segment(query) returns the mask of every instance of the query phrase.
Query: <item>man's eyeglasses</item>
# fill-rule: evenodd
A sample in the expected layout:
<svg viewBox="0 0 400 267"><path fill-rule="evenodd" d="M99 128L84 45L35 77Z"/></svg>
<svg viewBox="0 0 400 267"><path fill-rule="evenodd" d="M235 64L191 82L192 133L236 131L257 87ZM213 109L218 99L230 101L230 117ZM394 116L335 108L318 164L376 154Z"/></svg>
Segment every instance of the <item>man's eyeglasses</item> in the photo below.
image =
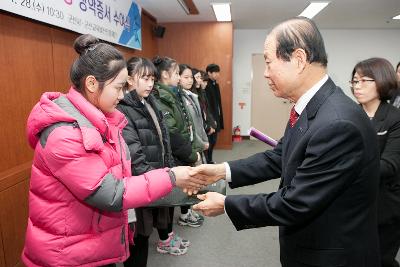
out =
<svg viewBox="0 0 400 267"><path fill-rule="evenodd" d="M361 85L362 83L369 82L373 82L376 80L372 79L361 79L359 80L355 80L349 81L349 82L352 87L355 87L357 85Z"/></svg>

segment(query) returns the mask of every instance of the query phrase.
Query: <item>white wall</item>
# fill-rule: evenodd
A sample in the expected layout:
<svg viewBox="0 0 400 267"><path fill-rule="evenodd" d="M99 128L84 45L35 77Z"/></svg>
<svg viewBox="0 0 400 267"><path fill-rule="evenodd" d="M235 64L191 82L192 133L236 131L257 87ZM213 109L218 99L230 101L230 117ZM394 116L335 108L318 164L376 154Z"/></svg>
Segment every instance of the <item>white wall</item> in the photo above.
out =
<svg viewBox="0 0 400 267"><path fill-rule="evenodd" d="M343 89L346 94L351 95L350 89L348 85L352 69L357 62L371 57L382 57L387 59L395 66L400 60L400 30L321 30L328 55L328 73L335 83ZM246 134L251 122L251 70L252 72L251 60L252 54L259 53L263 53L263 46L265 38L269 30L234 30L233 79L233 126L240 125L243 135ZM239 102L245 102L246 104L243 109L240 109Z"/></svg>

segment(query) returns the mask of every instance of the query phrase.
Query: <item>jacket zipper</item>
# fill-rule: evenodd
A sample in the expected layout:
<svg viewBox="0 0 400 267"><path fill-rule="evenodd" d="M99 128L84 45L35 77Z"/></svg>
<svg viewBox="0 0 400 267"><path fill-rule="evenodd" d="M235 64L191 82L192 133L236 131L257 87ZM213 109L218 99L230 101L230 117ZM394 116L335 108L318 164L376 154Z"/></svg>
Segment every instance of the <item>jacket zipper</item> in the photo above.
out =
<svg viewBox="0 0 400 267"><path fill-rule="evenodd" d="M125 171L124 162L123 163L122 148L123 150L122 146L120 138L121 138L120 135L120 130L118 130L118 138L120 149L120 157L122 168L122 172L124 176Z"/></svg>
<svg viewBox="0 0 400 267"><path fill-rule="evenodd" d="M120 158L122 166L122 173L124 176L125 170L122 153L122 146L121 139L120 130L118 130L118 138L120 149ZM125 231L126 224L125 226L125 223L122 227L121 240L121 244L124 244L125 252L127 255L128 253L128 248L126 240ZM123 213L124 215L124 211L122 211ZM126 219L127 221L127 218Z"/></svg>

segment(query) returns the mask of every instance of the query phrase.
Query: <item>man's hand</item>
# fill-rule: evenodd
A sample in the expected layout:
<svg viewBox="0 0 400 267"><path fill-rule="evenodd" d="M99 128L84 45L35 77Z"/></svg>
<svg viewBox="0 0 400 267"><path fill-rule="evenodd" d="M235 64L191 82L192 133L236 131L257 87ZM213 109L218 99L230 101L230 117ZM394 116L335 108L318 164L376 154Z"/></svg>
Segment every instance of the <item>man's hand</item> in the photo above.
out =
<svg viewBox="0 0 400 267"><path fill-rule="evenodd" d="M186 193L190 195L195 194L202 188L207 185L207 182L202 179L202 177L196 177L190 176L189 172L192 168L188 166L181 166L177 167L174 167L170 170L174 173L176 181L176 186L182 189Z"/></svg>
<svg viewBox="0 0 400 267"><path fill-rule="evenodd" d="M201 202L193 206L193 210L198 211L202 213L206 216L213 217L223 214L224 214L224 205L226 196L223 195L215 192L210 192L201 195L197 195L197 197L201 200L203 200Z"/></svg>
<svg viewBox="0 0 400 267"><path fill-rule="evenodd" d="M189 171L189 175L198 179L199 180L201 180L206 183L206 185L212 184L216 182L221 179L225 179L226 174L225 165L223 164L203 164L193 168Z"/></svg>

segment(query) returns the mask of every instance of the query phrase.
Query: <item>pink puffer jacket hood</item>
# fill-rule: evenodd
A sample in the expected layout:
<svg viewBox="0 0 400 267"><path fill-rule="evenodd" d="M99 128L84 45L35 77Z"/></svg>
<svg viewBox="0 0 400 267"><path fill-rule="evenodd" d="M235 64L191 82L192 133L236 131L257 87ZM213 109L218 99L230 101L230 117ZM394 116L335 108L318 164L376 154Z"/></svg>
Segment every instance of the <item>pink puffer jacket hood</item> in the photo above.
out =
<svg viewBox="0 0 400 267"><path fill-rule="evenodd" d="M105 115L85 99L79 92L71 88L68 94L54 93L44 93L33 109L28 119L27 128L28 142L35 150L31 174L29 198L29 214L25 245L22 255L23 262L28 266L100 266L123 261L129 256L128 242L127 209L145 206L151 202L169 193L172 189L171 181L166 169L155 170L132 178L129 152L121 134L122 130L127 122L123 114L117 111Z"/></svg>

